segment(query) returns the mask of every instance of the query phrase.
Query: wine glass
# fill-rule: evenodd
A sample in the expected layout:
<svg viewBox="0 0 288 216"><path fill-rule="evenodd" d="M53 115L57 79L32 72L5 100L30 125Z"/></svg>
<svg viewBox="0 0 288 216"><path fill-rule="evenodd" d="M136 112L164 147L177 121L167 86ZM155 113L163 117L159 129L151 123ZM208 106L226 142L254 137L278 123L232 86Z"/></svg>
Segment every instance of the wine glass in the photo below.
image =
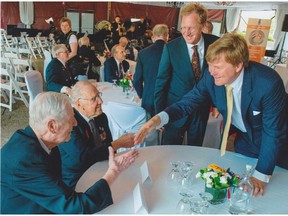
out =
<svg viewBox="0 0 288 216"><path fill-rule="evenodd" d="M169 185L172 186L176 186L177 183L181 175L180 170L181 162L179 161L172 161L174 162L170 162L170 163L172 167L172 169L168 175L168 176L167 180Z"/></svg>
<svg viewBox="0 0 288 216"><path fill-rule="evenodd" d="M206 201L205 201L202 199L198 197L196 198L191 198L190 201L191 213L194 214L207 214L207 212Z"/></svg>
<svg viewBox="0 0 288 216"><path fill-rule="evenodd" d="M117 87L117 82L116 84L117 80L118 79L114 79L112 80L113 82L112 87L115 88Z"/></svg>
<svg viewBox="0 0 288 216"><path fill-rule="evenodd" d="M205 208L203 210L203 214L207 214L208 212L209 205L209 201L213 199L213 195L209 194L211 193L206 192L202 192L200 193L199 194L199 195L202 199L204 203Z"/></svg>

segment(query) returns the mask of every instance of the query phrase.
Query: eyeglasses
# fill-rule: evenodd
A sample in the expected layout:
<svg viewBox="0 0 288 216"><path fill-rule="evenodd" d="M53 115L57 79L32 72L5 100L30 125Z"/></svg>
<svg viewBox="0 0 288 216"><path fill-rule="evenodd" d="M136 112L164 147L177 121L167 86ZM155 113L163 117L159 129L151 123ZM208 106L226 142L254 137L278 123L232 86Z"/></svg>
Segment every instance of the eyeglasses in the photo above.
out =
<svg viewBox="0 0 288 216"><path fill-rule="evenodd" d="M90 99L83 98L79 98L79 99L89 101L92 103L94 103L99 99L101 99L102 93L103 92L99 92L98 95L97 95L94 97Z"/></svg>

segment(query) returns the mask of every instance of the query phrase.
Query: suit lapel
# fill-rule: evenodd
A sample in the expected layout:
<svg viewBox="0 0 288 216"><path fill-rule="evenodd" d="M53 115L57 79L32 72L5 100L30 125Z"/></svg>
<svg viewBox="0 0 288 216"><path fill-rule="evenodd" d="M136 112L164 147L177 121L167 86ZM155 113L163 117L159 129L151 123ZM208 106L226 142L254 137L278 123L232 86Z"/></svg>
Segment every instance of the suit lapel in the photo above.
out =
<svg viewBox="0 0 288 216"><path fill-rule="evenodd" d="M179 66L183 67L183 65L190 65L190 67L188 67L184 70L188 72L187 77L188 75L188 79L193 78L194 80L194 73L192 69L192 66L190 57L188 52L187 45L184 38L182 36L181 40L181 44L179 52L176 52L180 54L179 58L181 59L183 58L185 62L182 63L184 64Z"/></svg>
<svg viewBox="0 0 288 216"><path fill-rule="evenodd" d="M244 124L247 131L250 137L252 137L252 135L251 130L247 130L250 128L248 124L247 126L246 118L245 118L247 115L248 109L252 100L252 98L251 94L253 89L252 88L251 71L247 68L244 69L244 74L242 87L241 104L241 113Z"/></svg>

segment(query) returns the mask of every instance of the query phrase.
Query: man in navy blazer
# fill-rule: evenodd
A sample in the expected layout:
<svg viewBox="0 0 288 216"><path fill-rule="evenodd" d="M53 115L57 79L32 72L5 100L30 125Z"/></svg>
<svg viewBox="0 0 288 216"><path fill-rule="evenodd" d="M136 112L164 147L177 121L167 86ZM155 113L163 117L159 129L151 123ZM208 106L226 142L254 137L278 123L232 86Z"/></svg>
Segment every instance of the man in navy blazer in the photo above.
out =
<svg viewBox="0 0 288 216"><path fill-rule="evenodd" d="M53 47L53 56L56 56L56 58L53 58L51 62L48 65L46 69L46 87L47 91L52 91L64 93L69 94L71 90L71 86L75 84L75 81L69 68L66 63L68 61L69 55L68 57L69 52L64 44L58 44Z"/></svg>
<svg viewBox="0 0 288 216"><path fill-rule="evenodd" d="M76 125L76 121L73 114L73 110L66 95L54 92L48 92L37 95L29 113L29 125L26 129L16 131L9 141L7 142L1 150L1 214L47 214L51 213L62 214L82 214L86 213L91 214L99 211L113 203L110 188L111 185L121 171L132 163L137 155L137 151L131 151L126 155L127 159L119 158L115 158L113 149L109 146L109 167L105 175L85 192L78 193L71 189L62 181L61 172L61 159L57 145L62 142L69 140L72 127Z"/></svg>
<svg viewBox="0 0 288 216"><path fill-rule="evenodd" d="M156 80L154 97L155 99L155 109L157 113L163 110L168 106L178 101L197 84L198 80L193 71L191 62L194 51L193 52L193 47L197 45L198 47L198 52L200 68L200 79L203 77L203 71L208 67L205 58L206 51L210 44L219 38L213 35L202 34L202 30L207 18L207 11L203 6L198 3L192 3L186 5L181 11L181 29L182 37L175 39L164 46L162 57L160 62L158 75ZM201 109L198 110L183 118L176 122L170 123L166 125L162 137L162 144L169 145L182 145L184 134L187 130L187 137L188 145L202 146L210 109L211 103L208 98L205 104L203 102Z"/></svg>
<svg viewBox="0 0 288 216"><path fill-rule="evenodd" d="M67 184L70 188L74 189L79 179L82 175L90 166L99 161L107 160L109 155L108 146L112 146L114 151L122 147L129 148L134 146L133 137L134 139L134 133L128 133L120 137L114 141L112 140L112 136L110 131L106 114L102 112L102 101L100 94L95 85L88 81L78 81L73 87L70 95L74 109L75 118L77 122L77 126L74 126L72 131L70 140L58 146L61 155L62 163L62 178L65 184ZM89 126L89 121L94 121L98 136L94 138L91 126Z"/></svg>
<svg viewBox="0 0 288 216"><path fill-rule="evenodd" d="M117 81L123 78L123 74L127 72L128 71L130 66L128 62L125 60L126 56L126 54L124 48L118 44L117 44L112 47L111 52L112 57L108 58L104 63L104 81L107 82L113 82L113 80L117 80Z"/></svg>
<svg viewBox="0 0 288 216"><path fill-rule="evenodd" d="M164 45L167 43L169 35L167 25L163 24L157 24L153 29L153 34L152 39L154 43L148 47L140 51L139 55L137 60L136 69L133 79L133 84L136 91L139 97L142 98L142 106L150 115L152 118L155 114L154 103L154 96L155 84L159 66L160 61Z"/></svg>
<svg viewBox="0 0 288 216"><path fill-rule="evenodd" d="M251 179L254 186L254 196L263 195L265 186L269 181L274 169L275 164L288 169L288 143L287 139L288 133L288 96L285 92L283 82L278 74L272 69L259 63L253 62L249 62L249 54L248 47L244 38L236 34L227 33L209 47L207 53L206 58L209 65L209 71L206 70L203 78L194 89L185 95L182 99L155 116L140 129L135 138L135 144L140 142L154 127L160 127L168 122L177 120L190 114L201 107L201 104L205 102L207 98L211 98L214 105L218 108L224 119L224 125L226 124L227 116L227 103L225 86L231 86L233 94L233 102L232 117L230 131L238 133L234 143L235 151L250 157L259 158L255 170Z"/></svg>

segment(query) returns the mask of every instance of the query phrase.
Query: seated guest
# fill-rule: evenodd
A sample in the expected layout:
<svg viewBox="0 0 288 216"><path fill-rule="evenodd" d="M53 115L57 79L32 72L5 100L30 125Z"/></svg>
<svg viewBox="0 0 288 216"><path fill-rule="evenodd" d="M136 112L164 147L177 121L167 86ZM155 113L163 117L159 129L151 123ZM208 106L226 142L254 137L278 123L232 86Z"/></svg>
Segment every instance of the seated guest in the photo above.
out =
<svg viewBox="0 0 288 216"><path fill-rule="evenodd" d="M83 62L83 70L82 74L83 74L87 75L88 79L95 79L99 80L99 75L95 73L92 71L92 67L93 65L96 66L96 67L101 65L101 63L97 57L96 57L94 52L91 49L89 45L90 45L90 41L88 37L86 36L82 37L81 37L78 42L79 45L78 54L79 59Z"/></svg>
<svg viewBox="0 0 288 216"><path fill-rule="evenodd" d="M65 45L63 44L58 44L53 47L52 53L54 58L51 61L48 65L46 69L46 87L47 91L52 91L64 93L69 94L71 90L71 86L75 84L75 80L73 79L72 74L67 64L68 58L68 51Z"/></svg>
<svg viewBox="0 0 288 216"><path fill-rule="evenodd" d="M124 48L118 44L117 44L112 47L111 52L112 57L107 59L104 63L104 81L109 82L113 82L113 80L118 80L123 78L123 74L127 72L129 68L129 64L125 59L126 54Z"/></svg>
<svg viewBox="0 0 288 216"><path fill-rule="evenodd" d="M108 124L107 116L102 111L102 100L96 87L88 81L78 81L72 89L71 94L75 117L77 121L77 126L74 127L71 134L71 139L67 142L60 145L59 146L62 162L62 177L64 182L71 188L75 188L77 182L84 172L92 165L96 162L108 159L108 146L112 146L115 152L118 148L123 147L128 148L134 146L133 140L134 136L132 133L126 134L113 142L111 134ZM95 127L96 127L96 131L92 134Z"/></svg>
<svg viewBox="0 0 288 216"><path fill-rule="evenodd" d="M111 195L110 187L122 170L130 165L138 155L137 151L130 151L124 155L115 158L113 149L109 146L109 168L102 178L91 186L86 192L78 193L71 189L62 181L61 164L61 158L58 148L58 144L69 140L72 129L77 123L75 119L73 110L67 96L56 92L45 92L37 95L29 112L29 126L22 130L16 131L9 141L5 144L1 150L1 214L91 214L100 211L113 203Z"/></svg>
<svg viewBox="0 0 288 216"><path fill-rule="evenodd" d="M119 45L123 47L126 53L126 59L128 59L134 61L135 59L135 58L134 54L133 49L129 44L129 42L127 38L125 37L121 37L119 40Z"/></svg>

